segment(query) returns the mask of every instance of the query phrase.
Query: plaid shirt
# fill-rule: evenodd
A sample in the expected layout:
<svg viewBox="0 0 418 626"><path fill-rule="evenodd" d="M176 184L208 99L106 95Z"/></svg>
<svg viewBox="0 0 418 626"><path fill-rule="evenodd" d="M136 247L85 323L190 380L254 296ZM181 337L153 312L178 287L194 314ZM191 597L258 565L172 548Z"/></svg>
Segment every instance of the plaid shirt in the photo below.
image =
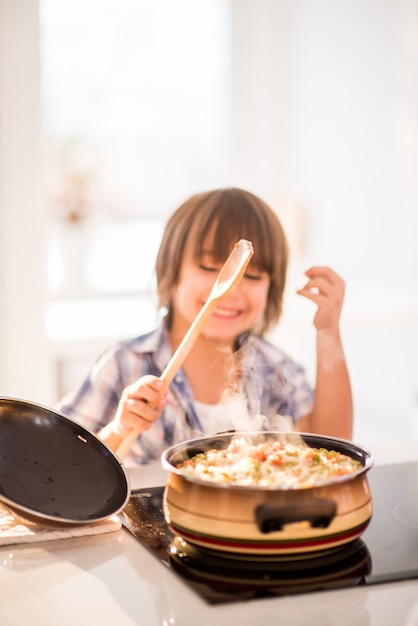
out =
<svg viewBox="0 0 418 626"><path fill-rule="evenodd" d="M78 391L68 395L57 405L57 409L93 432L99 431L114 417L123 389L145 374L160 376L172 354L165 326L163 322L156 330L133 339L122 341L106 351L94 365ZM277 430L277 416L291 417L292 423L311 411L313 402L313 392L307 381L304 369L276 347L263 338L249 333L239 339L243 373L240 392L246 401L252 430ZM201 436L205 433L205 424L200 422L194 404L194 398L184 373L180 369L170 385L167 403L160 416L151 429L142 433L135 442L126 458L128 464L142 464L158 458L164 450L175 442Z"/></svg>

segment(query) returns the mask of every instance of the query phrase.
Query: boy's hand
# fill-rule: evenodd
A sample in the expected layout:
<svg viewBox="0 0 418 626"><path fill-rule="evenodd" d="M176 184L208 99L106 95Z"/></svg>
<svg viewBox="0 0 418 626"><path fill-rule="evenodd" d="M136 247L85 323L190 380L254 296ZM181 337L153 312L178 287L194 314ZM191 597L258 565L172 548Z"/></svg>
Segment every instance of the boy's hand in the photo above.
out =
<svg viewBox="0 0 418 626"><path fill-rule="evenodd" d="M167 384L158 377L151 375L146 375L131 385L127 386L123 391L114 420L115 423L121 432L126 431L131 429L148 430L159 416L166 403L168 388Z"/></svg>
<svg viewBox="0 0 418 626"><path fill-rule="evenodd" d="M297 293L311 300L316 304L318 308L314 318L314 324L317 330L333 329L338 328L339 320L343 303L345 291L345 281L329 267L317 266L309 269L304 273L309 279L303 288L297 291Z"/></svg>

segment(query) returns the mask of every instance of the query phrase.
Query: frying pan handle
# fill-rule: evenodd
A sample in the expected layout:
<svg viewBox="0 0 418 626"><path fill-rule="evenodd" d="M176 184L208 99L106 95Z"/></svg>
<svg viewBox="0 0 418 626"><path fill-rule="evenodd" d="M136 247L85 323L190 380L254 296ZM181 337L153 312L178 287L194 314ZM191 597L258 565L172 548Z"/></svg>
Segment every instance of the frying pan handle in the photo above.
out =
<svg viewBox="0 0 418 626"><path fill-rule="evenodd" d="M303 521L310 521L311 527L320 528L327 528L336 514L337 505L333 500L317 498L314 498L306 502L278 504L265 504L257 506L255 510L255 517L260 532L267 533L282 530L283 525Z"/></svg>

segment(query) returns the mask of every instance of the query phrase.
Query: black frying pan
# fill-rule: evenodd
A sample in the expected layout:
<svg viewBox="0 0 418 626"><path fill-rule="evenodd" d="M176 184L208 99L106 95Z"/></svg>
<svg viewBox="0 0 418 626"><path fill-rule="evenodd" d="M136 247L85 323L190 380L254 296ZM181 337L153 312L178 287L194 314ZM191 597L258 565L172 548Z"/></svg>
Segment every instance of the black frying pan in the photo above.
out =
<svg viewBox="0 0 418 626"><path fill-rule="evenodd" d="M100 521L120 512L129 500L130 488L127 473L116 456L99 438L66 416L49 408L15 398L0 397L0 500L26 517L32 518L45 524L86 524Z"/></svg>

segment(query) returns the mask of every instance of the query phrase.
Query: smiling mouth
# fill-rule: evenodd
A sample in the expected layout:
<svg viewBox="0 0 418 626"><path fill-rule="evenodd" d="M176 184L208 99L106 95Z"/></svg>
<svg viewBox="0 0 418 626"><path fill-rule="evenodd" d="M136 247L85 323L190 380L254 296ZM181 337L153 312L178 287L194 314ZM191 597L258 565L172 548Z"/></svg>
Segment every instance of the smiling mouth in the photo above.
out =
<svg viewBox="0 0 418 626"><path fill-rule="evenodd" d="M218 317L227 318L234 318L238 317L241 313L241 311L236 309L232 310L233 309L216 308L214 312L214 315Z"/></svg>

